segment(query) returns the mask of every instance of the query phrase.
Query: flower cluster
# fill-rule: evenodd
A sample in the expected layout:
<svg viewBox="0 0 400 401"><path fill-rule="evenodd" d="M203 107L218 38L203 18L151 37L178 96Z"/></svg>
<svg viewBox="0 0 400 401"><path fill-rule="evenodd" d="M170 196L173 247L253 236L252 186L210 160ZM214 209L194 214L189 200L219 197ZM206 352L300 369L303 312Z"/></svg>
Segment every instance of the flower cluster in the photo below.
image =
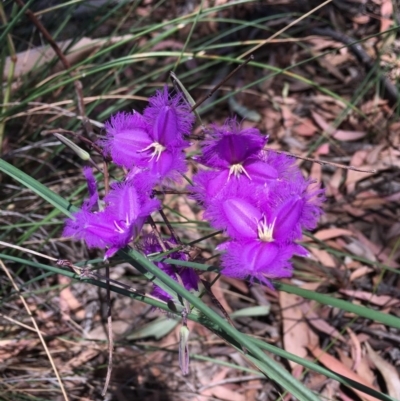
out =
<svg viewBox="0 0 400 401"><path fill-rule="evenodd" d="M86 243L89 248L95 247L104 249L108 248L105 254L105 258L111 257L120 249L124 248L133 239L139 234L148 216L159 208L160 204L159 200L150 197L150 191L151 187L145 187L142 182L138 181L134 178L121 183L115 183L108 194L104 199L105 206L101 211L99 207L99 196L96 187L95 179L90 168L85 168L84 171L87 181L90 197L83 205L79 211L73 214L72 218L67 220L63 235L85 240Z"/></svg>
<svg viewBox="0 0 400 401"><path fill-rule="evenodd" d="M270 285L270 279L287 277L291 275L292 266L289 260L294 255L307 256L306 250L295 242L302 237L302 229L314 229L321 212L320 206L323 199L323 191L317 188L312 189L312 183L305 179L291 157L262 150L267 138L255 129L240 130L235 120L228 120L223 127L213 126L208 140L204 142L202 156L197 158L198 162L212 169L205 171L199 171L195 177L192 189L194 196L204 207L204 217L209 220L213 227L224 230L230 239L218 247L225 252L222 257L223 274L241 279L249 277Z"/></svg>
<svg viewBox="0 0 400 401"><path fill-rule="evenodd" d="M183 137L190 133L194 119L189 107L179 95L171 97L166 87L149 99L149 105L141 116L139 112L115 114L105 125L106 137L98 141L103 148L105 156L111 156L114 163L125 168L128 172L123 182L114 184L103 202L106 206L102 209L97 204L99 199L93 174L87 167L84 171L88 184L90 197L78 212L74 213L71 219L67 220L63 235L85 240L88 247L96 247L106 249L105 258L109 258L138 236L148 216L161 207L159 200L152 198L151 194L154 186L168 180L179 180L182 173L186 171L185 155L183 149L190 144Z"/></svg>
<svg viewBox="0 0 400 401"><path fill-rule="evenodd" d="M188 107L179 94L173 97L169 96L167 87L149 99L149 105L144 111L143 115L135 111L131 113L118 113L112 117L110 121L105 124L107 135L105 139L99 141L100 146L104 148L104 153L110 155L114 163L127 169L135 168L132 172L142 171L144 177L154 185L158 184L168 179L177 181L186 170L185 155L183 151L190 144L183 138L190 133L195 118Z"/></svg>
<svg viewBox="0 0 400 401"><path fill-rule="evenodd" d="M212 125L202 145L202 155L191 158L208 169L197 171L190 189L192 196L204 209L204 218L209 220L213 227L224 230L229 239L217 248L222 251L222 274L233 277L256 279L269 286L271 279L291 276L292 267L290 260L293 255L307 256L306 250L295 241L301 239L303 229L309 230L314 228L321 213L323 191L304 178L293 157L263 150L268 138L254 128L241 129L235 119L230 119L222 126ZM154 187L173 182L178 182L187 169L186 157L183 150L190 145L185 138L192 132L194 117L189 106L179 94L171 97L166 87L149 99L149 104L142 114L138 112L115 114L105 125L106 136L97 142L102 148L105 156L110 157L115 164L124 168L126 175L123 181L112 185L108 194L100 201L92 171L87 168L84 172L88 183L89 197L78 212L67 220L64 235L84 240L88 246L106 249L105 258L110 257L126 246L139 235L148 217L161 207L160 201L152 196ZM197 290L198 278L193 270L157 262L158 267L190 290ZM154 236L145 236L142 247L145 254L160 252L162 247L172 249L171 243L160 244ZM169 300L171 296L156 286L153 294L162 300ZM175 252L168 257L179 260L187 260L185 253Z"/></svg>

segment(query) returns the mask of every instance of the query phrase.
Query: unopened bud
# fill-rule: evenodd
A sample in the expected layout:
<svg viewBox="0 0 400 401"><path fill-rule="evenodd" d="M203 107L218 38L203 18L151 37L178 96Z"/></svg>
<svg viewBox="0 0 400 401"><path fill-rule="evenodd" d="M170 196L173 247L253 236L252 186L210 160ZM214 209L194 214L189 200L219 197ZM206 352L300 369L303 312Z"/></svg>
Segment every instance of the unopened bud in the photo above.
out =
<svg viewBox="0 0 400 401"><path fill-rule="evenodd" d="M178 78L175 73L171 71L170 75L174 83L174 85L175 83L192 109L195 104L196 104L195 100L192 97L188 91L182 83ZM201 119L199 113L195 109L194 112L196 116L199 120L201 123Z"/></svg>
<svg viewBox="0 0 400 401"><path fill-rule="evenodd" d="M90 154L86 151L81 148L69 139L58 133L54 133L54 137L55 136L63 143L74 151L82 160L86 161L90 160Z"/></svg>
<svg viewBox="0 0 400 401"><path fill-rule="evenodd" d="M188 344L189 336L190 332L187 326L182 326L180 330L179 351L179 365L184 376L189 374L189 348Z"/></svg>

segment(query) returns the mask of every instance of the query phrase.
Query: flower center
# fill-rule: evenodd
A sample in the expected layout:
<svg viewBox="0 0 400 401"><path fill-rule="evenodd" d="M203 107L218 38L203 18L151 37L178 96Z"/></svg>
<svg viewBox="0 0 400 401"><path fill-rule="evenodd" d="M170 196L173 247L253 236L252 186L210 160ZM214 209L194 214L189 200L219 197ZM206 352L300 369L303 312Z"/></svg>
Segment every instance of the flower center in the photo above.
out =
<svg viewBox="0 0 400 401"><path fill-rule="evenodd" d="M149 161L152 161L155 156L156 158L157 163L162 153L166 148L166 147L157 142L154 142L145 148L139 151L140 152L144 152L154 148L154 149L150 156L151 156Z"/></svg>
<svg viewBox="0 0 400 401"><path fill-rule="evenodd" d="M229 180L232 175L236 178L240 178L238 177L242 174L245 174L251 181L251 178L245 169L242 164L235 164L230 167L228 179Z"/></svg>
<svg viewBox="0 0 400 401"><path fill-rule="evenodd" d="M114 220L114 224L115 230L117 233L122 234L129 228L130 224L128 215L127 214L125 221L120 221Z"/></svg>
<svg viewBox="0 0 400 401"><path fill-rule="evenodd" d="M264 215L263 219L258 222L257 230L258 232L258 238L263 242L272 242L274 241L273 236L273 232L276 219L276 217L271 224L267 224L267 222L265 217Z"/></svg>

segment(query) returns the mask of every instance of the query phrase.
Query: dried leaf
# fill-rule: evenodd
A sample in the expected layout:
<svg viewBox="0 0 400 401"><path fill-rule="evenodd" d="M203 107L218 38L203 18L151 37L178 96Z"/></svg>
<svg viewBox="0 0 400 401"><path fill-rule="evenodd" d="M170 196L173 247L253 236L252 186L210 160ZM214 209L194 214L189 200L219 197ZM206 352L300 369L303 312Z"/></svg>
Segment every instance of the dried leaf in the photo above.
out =
<svg viewBox="0 0 400 401"><path fill-rule="evenodd" d="M332 326L325 320L320 317L311 307L309 302L301 304L300 306L303 313L309 324L317 329L317 330L326 334L334 339L337 339L345 343L346 339L342 335L336 328Z"/></svg>
<svg viewBox="0 0 400 401"><path fill-rule="evenodd" d="M367 133L363 131L358 131L340 130L336 129L329 124L321 115L313 111L311 113L315 121L320 127L321 129L329 135L338 140L345 141L354 141L364 137Z"/></svg>
<svg viewBox="0 0 400 401"><path fill-rule="evenodd" d="M66 57L70 64L73 65L81 60L97 49L106 44L110 45L121 41L128 40L134 36L132 35L126 35L122 36L117 36L109 38L105 38L93 39L85 37L82 38L70 48L68 48L72 41L73 40L69 40L56 43L62 51L68 50ZM56 57L54 50L49 46L39 46L19 53L16 55L17 59L14 72L14 78L20 77L49 62ZM3 79L6 80L8 76L12 63L11 57L7 57L3 71ZM63 69L62 65L60 62L55 66L55 70Z"/></svg>
<svg viewBox="0 0 400 401"><path fill-rule="evenodd" d="M343 375L350 379L358 382L376 390L379 391L378 389L372 386L363 378L346 366L336 358L328 354L324 351L318 347L310 348L312 347L308 348L315 358L328 368L336 373ZM365 401L378 401L378 399L353 388L352 389L355 393Z"/></svg>
<svg viewBox="0 0 400 401"><path fill-rule="evenodd" d="M314 332L310 328L308 324L304 321L303 314L301 307L301 303L305 301L301 297L291 294L280 292L279 299L283 321L283 339L285 350L303 358L307 356L307 347L318 343L318 338ZM290 364L293 370L297 365L296 363L289 361Z"/></svg>
<svg viewBox="0 0 400 401"><path fill-rule="evenodd" d="M371 361L381 373L385 381L388 391L389 395L394 398L400 400L400 380L399 376L395 367L386 361L378 354L371 347L367 341L365 344L367 349L368 355Z"/></svg>
<svg viewBox="0 0 400 401"><path fill-rule="evenodd" d="M393 21L390 17L393 13L393 5L392 0L382 0L381 6L380 33L385 32L392 25Z"/></svg>
<svg viewBox="0 0 400 401"><path fill-rule="evenodd" d="M358 290L354 290L340 289L339 291L344 294L348 295L349 297L353 297L372 303L376 305L388 307L391 306L400 304L400 300L386 295L376 295L369 292Z"/></svg>

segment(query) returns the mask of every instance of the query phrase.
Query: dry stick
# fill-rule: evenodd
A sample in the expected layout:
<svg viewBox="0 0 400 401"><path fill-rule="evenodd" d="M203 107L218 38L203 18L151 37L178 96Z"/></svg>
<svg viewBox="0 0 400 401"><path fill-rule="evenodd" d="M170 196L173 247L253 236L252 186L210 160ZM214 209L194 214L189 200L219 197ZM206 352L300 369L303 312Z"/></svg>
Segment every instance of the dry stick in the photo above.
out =
<svg viewBox="0 0 400 401"><path fill-rule="evenodd" d="M41 131L41 135L46 135L50 134L54 135L56 133L60 133L67 134L71 135L85 143L88 146L92 149L96 151L99 155L103 156L103 153L101 148L88 138L84 137L84 136L72 131L67 130L60 128L56 129L46 130Z"/></svg>
<svg viewBox="0 0 400 401"><path fill-rule="evenodd" d="M166 194L181 195L193 195L193 192L189 191L181 190L183 191L171 190L161 190L163 191L158 190L154 190L152 191L153 195L162 195Z"/></svg>
<svg viewBox="0 0 400 401"><path fill-rule="evenodd" d="M93 278L106 281L107 289L108 317L107 321L108 331L108 338L109 360L104 388L102 394L104 396L107 390L111 376L112 370L113 346L112 326L111 305L111 300L110 281L125 288L125 285L109 278L109 266L106 266L106 277L101 276L94 273L87 269L83 269L72 264L70 261L57 259L41 253L8 243L0 241L0 245L16 249L36 255L56 262L57 265L62 266L66 266L73 270L79 277L84 277ZM57 371L45 344L42 336L28 308L27 310L32 319L39 336L48 355L56 375L60 383L61 388L64 395L64 389ZM129 290L137 291L129 286ZM68 401L66 394L64 398ZM18 288L15 289L19 292ZM2 269L5 269L4 265ZM0 262L2 264L1 259Z"/></svg>
<svg viewBox="0 0 400 401"><path fill-rule="evenodd" d="M107 305L107 317L108 339L108 359L107 372L105 382L102 393L103 398L107 391L111 377L112 372L113 352L113 343L112 320L111 293L110 286L110 273L109 264L107 261L106 268L106 283ZM106 159L103 162L103 172L105 191L106 195L109 191L109 178L108 165Z"/></svg>
<svg viewBox="0 0 400 401"><path fill-rule="evenodd" d="M103 389L101 393L103 397L105 396L108 388L111 377L112 372L113 354L113 343L112 320L112 313L111 300L110 277L110 272L109 263L107 263L106 268L106 283L107 305L108 305L107 312L107 317L108 339L108 359L107 372L105 381Z"/></svg>
<svg viewBox="0 0 400 401"><path fill-rule="evenodd" d="M6 274L13 286L16 291L19 295L22 302L27 312L31 319L40 340L46 353L60 386L61 391L65 400L67 401L69 400L58 371L53 359L48 348L40 330L29 308L29 307L15 282L12 276L2 261L0 259L0 265Z"/></svg>
<svg viewBox="0 0 400 401"><path fill-rule="evenodd" d="M295 20L280 30L276 32L271 36L259 44L238 57L238 59L241 59L268 43L273 39L283 33L291 27L307 17L319 9L331 2L333 0L328 0L324 2Z"/></svg>
<svg viewBox="0 0 400 401"><path fill-rule="evenodd" d="M177 245L178 244L182 244L178 236L176 235L174 230L166 215L163 211L164 210L160 209L159 212L161 216L169 230L172 238L173 238Z"/></svg>
<svg viewBox="0 0 400 401"><path fill-rule="evenodd" d="M154 234L163 252L168 252L168 251L163 241L155 223L152 217L150 216L149 215L147 220L152 228Z"/></svg>
<svg viewBox="0 0 400 401"><path fill-rule="evenodd" d="M301 160L308 161L322 165L330 165L335 167L344 169L349 170L366 173L376 173L376 169L369 170L361 169L357 168L353 166L347 166L340 164L332 162L319 160L311 158L301 156L293 154L289 152L272 149L267 147L268 148L264 148L265 150L274 152L280 154L284 154Z"/></svg>
<svg viewBox="0 0 400 401"><path fill-rule="evenodd" d="M75 265L70 261L66 259L59 259L55 261L58 266L67 267L73 271L74 273L78 275L80 279L85 279L85 278L108 282L116 285L127 290L143 297L144 298L149 298L163 303L167 305L167 303L159 300L159 298L153 296L142 291L136 289L131 286L105 276L99 274L94 272L86 267L82 268Z"/></svg>
<svg viewBox="0 0 400 401"><path fill-rule="evenodd" d="M71 66L69 62L59 47L45 27L42 24L33 12L29 8L24 12L32 22L42 34L57 55L66 70L70 70ZM82 123L88 136L93 132L91 124L85 113L85 107L83 97L83 88L81 82L78 80L74 80L75 91L77 99L77 107L82 119ZM14 0L21 8L25 6L24 2L21 0ZM69 71L70 77L75 78L74 72Z"/></svg>
<svg viewBox="0 0 400 401"><path fill-rule="evenodd" d="M150 295L140 291L132 287L118 281L98 274L86 267L82 268L75 265L70 261L65 259L58 259L45 254L34 251L30 249L26 248L2 241L0 241L0 245L5 247L19 250L23 252L35 255L54 262L59 266L66 267L70 268L73 272L79 276L79 278L85 278L96 279L100 281L107 280L111 283L115 284L123 288L145 297L155 299L161 302L159 299Z"/></svg>
<svg viewBox="0 0 400 401"><path fill-rule="evenodd" d="M242 68L255 58L251 54L243 63L238 66L230 73L218 84L206 95L202 97L199 101L195 103L191 109L192 112L196 109L206 100L214 94L216 90L217 90L228 80Z"/></svg>
<svg viewBox="0 0 400 401"><path fill-rule="evenodd" d="M228 322L232 327L235 327L233 322L229 315L217 298L215 296L212 291L210 283L208 281L201 279L201 281L206 291L210 297L212 301L220 310L221 311Z"/></svg>
<svg viewBox="0 0 400 401"><path fill-rule="evenodd" d="M109 190L109 174L108 165L106 160L104 160L103 163L103 170L102 172L104 180L105 194L108 194Z"/></svg>

